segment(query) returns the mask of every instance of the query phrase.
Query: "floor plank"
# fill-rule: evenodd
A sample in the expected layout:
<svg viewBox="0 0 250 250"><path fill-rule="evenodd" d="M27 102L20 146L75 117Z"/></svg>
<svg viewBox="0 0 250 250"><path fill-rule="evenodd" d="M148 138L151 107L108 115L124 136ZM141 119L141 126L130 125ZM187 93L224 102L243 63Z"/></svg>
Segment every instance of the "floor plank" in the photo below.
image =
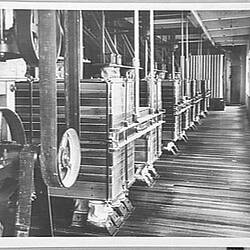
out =
<svg viewBox="0 0 250 250"><path fill-rule="evenodd" d="M137 186L133 187L130 193L131 199L136 209L120 230L117 236L154 236L177 237L250 237L250 124L246 117L244 107L232 106L223 111L211 111L207 118L203 120L197 131L188 132L189 141L180 145L181 150L179 154L174 156L164 155L154 165L161 176L152 188Z"/></svg>

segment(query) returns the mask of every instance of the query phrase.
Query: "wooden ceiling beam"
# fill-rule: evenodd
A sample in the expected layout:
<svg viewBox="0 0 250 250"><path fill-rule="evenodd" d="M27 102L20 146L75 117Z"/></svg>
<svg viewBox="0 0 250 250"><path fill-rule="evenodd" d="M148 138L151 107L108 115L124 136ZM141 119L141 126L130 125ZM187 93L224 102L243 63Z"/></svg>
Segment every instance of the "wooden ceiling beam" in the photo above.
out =
<svg viewBox="0 0 250 250"><path fill-rule="evenodd" d="M239 36L235 36L235 37L233 36L225 38L226 37L218 37L214 38L214 41L217 42L222 42L231 38L231 39L241 41L248 41L250 38L250 36L248 35L243 35Z"/></svg>
<svg viewBox="0 0 250 250"><path fill-rule="evenodd" d="M213 31L209 31L209 32L211 36L211 37L215 38L216 37L224 37L237 36L246 35L250 35L250 28L240 28L236 29L223 30Z"/></svg>
<svg viewBox="0 0 250 250"><path fill-rule="evenodd" d="M202 29L204 33L208 39L211 43L212 45L216 45L215 44L213 40L208 32L201 19L200 16L197 11L193 11L193 9L191 12L193 16L199 25Z"/></svg>
<svg viewBox="0 0 250 250"><path fill-rule="evenodd" d="M233 27L235 28L240 27L249 26L250 24L250 17L245 17L240 19L236 19L218 20L218 19L216 20L207 22L203 20L203 22L207 28L208 30L215 29L220 29L222 26L225 29Z"/></svg>
<svg viewBox="0 0 250 250"><path fill-rule="evenodd" d="M250 17L250 10L218 10L208 11L203 10L199 11L196 12L198 12L200 17L203 22L206 22L218 20L220 19L221 20L234 19Z"/></svg>

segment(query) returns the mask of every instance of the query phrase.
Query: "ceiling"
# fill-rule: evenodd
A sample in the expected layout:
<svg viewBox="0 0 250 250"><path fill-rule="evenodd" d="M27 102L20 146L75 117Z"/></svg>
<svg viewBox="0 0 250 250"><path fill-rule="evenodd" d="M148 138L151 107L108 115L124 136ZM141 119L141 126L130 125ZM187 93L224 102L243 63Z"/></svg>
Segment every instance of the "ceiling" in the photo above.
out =
<svg viewBox="0 0 250 250"><path fill-rule="evenodd" d="M193 16L200 22L204 32L213 44L221 46L233 46L246 45L250 38L250 10L213 10L207 11L201 10L203 11L192 11Z"/></svg>
<svg viewBox="0 0 250 250"><path fill-rule="evenodd" d="M155 11L155 34L169 34L173 33L177 34L181 34L181 23L183 23L184 27L187 20L192 24L189 27L190 40L193 34L193 39L198 39L201 35L205 39L209 39L212 44L216 46L222 46L222 47L246 45L250 39L250 10L208 10L194 11Z"/></svg>

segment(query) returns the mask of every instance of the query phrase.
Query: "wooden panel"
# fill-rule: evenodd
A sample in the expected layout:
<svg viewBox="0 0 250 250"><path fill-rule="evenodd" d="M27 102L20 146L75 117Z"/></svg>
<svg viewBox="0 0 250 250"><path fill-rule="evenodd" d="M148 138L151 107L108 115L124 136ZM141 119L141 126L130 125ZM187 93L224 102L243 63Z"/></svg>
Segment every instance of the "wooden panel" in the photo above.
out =
<svg viewBox="0 0 250 250"><path fill-rule="evenodd" d="M181 129L181 116L179 115L175 115L178 108L177 107L179 103L180 103L182 98L181 93L181 81L167 80L163 80L162 83L162 108L166 110L166 112L164 120L165 122L162 127L163 128L162 137L164 143L168 143L168 142L177 140L179 136Z"/></svg>
<svg viewBox="0 0 250 250"><path fill-rule="evenodd" d="M118 78L109 83L96 79L82 80L80 84L80 129L81 155L81 169L77 180L77 184L73 186L66 196L75 193L82 198L96 198L109 199L115 199L123 190L126 185L128 178L131 182L133 178L134 158L134 144L131 143L115 152L108 152L108 143L109 133L112 128L120 129L124 127L124 121L127 120L129 124L132 123L134 108L134 82L131 80L126 80ZM17 85L16 98L16 109L24 123L27 135L30 129L30 118L32 121L33 137L38 144L40 140L39 98L38 87L38 82L34 83L33 90L33 98L32 100L34 105L31 110L27 100L30 95L27 81L15 84ZM57 124L60 132L66 128L65 120L64 93L64 86L62 81L57 83L57 109L58 117ZM76 190L86 183L91 183L92 189L96 185L102 184L105 188L101 194L96 194L95 190L90 189ZM56 195L64 196L65 189L57 189ZM133 133L132 130L127 133Z"/></svg>
<svg viewBox="0 0 250 250"><path fill-rule="evenodd" d="M151 107L155 110L157 110L161 109L162 105L161 92L162 91L161 86L161 80L159 79L154 79L153 84L152 84L151 80L140 80L140 106L143 107L149 107L150 105L150 100L152 95L153 102L153 106Z"/></svg>

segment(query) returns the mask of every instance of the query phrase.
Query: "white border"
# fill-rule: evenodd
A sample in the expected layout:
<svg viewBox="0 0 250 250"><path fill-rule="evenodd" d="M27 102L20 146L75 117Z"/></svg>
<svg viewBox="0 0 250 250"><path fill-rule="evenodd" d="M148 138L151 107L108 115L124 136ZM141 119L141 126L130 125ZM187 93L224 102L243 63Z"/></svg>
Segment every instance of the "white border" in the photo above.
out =
<svg viewBox="0 0 250 250"><path fill-rule="evenodd" d="M15 2L7 1L0 1L0 8L21 9L31 9L29 8L38 9L66 9L73 10L71 9L84 10L151 10L149 9L158 10L233 10L231 9L240 10L250 10L250 1L245 2L231 3L222 3L208 2L204 3L200 2L185 3L175 2L177 3L170 2L166 0L158 0L154 3L150 0L143 2L136 2L132 0L128 0L125 2L121 0L121 2L107 3L101 1L94 0L94 2L82 2L72 1L70 2L57 0L59 1L40 1L36 2L28 1L19 1Z"/></svg>
<svg viewBox="0 0 250 250"><path fill-rule="evenodd" d="M147 247L152 248L165 247L211 247L211 249L215 247L250 247L250 238L223 238L201 237L64 237L57 237L53 238L43 237L16 238L0 238L0 249L8 247L19 249L23 249L33 247L41 248L52 247L66 248L83 247L138 247ZM234 2L232 3L231 1L222 3L213 0L209 3L207 2L203 3L199 0L191 2L176 2L173 0L159 0L154 3L153 0L148 0L137 2L131 0L123 1L109 2L94 0L90 2L69 1L43 1L35 2L31 1L18 1L14 2L6 1L0 1L0 8L21 9L63 9L94 10L148 10L152 9L157 10L233 10L250 10L250 0Z"/></svg>
<svg viewBox="0 0 250 250"><path fill-rule="evenodd" d="M56 238L46 237L43 238L39 237L30 237L28 238L0 238L0 249L8 247L15 248L19 248L37 247L41 248L48 247L68 247L72 248L77 247L140 247L149 247L153 248L164 247L228 247L250 247L250 238L225 238L197 237L54 237Z"/></svg>

